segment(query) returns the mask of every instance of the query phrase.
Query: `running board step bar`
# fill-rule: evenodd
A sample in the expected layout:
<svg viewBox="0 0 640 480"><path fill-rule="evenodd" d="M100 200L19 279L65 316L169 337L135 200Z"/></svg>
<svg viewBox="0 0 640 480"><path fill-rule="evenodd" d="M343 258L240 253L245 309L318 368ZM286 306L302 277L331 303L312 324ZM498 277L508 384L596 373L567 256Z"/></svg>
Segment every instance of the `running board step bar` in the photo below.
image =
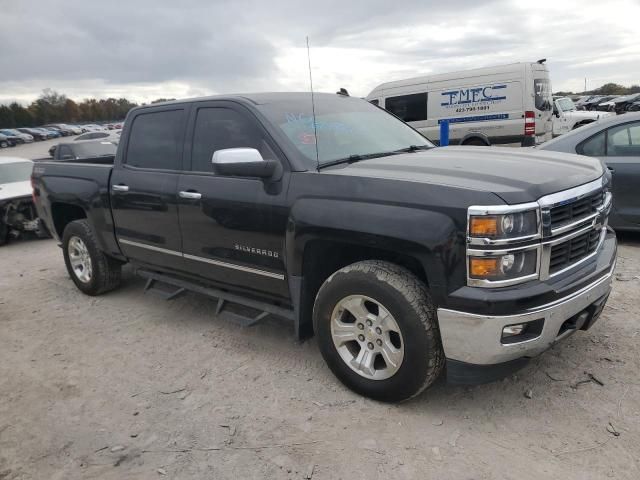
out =
<svg viewBox="0 0 640 480"><path fill-rule="evenodd" d="M135 274L146 279L145 292L155 295L166 300L172 300L188 291L198 293L218 300L215 312L216 317L223 319L243 327L248 327L256 324L270 315L293 321L295 317L294 311L289 309L258 300L227 292L164 274L144 269L137 269ZM240 314L225 309L232 304L243 306L260 312L252 316Z"/></svg>

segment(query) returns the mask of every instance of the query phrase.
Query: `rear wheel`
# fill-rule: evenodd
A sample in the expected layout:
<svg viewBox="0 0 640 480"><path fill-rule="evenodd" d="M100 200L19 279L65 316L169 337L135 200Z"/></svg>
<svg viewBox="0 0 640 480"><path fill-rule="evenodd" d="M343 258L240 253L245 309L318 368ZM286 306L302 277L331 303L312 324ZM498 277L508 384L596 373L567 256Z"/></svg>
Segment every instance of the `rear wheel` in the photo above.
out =
<svg viewBox="0 0 640 480"><path fill-rule="evenodd" d="M444 359L437 323L436 312L425 285L409 271L397 265L380 261L365 261L353 264L338 271L326 280L318 292L314 307L314 323L322 354L331 370L346 386L360 394L382 401L394 402L406 400L419 394L436 380L442 370Z"/></svg>
<svg viewBox="0 0 640 480"><path fill-rule="evenodd" d="M98 295L114 289L119 286L121 278L121 263L109 257L100 249L96 238L87 220L76 220L67 225L63 234L62 245L65 262L69 275L79 290L88 295Z"/></svg>
<svg viewBox="0 0 640 480"><path fill-rule="evenodd" d="M10 146L8 142L4 140L0 140L0 148L6 148Z"/></svg>

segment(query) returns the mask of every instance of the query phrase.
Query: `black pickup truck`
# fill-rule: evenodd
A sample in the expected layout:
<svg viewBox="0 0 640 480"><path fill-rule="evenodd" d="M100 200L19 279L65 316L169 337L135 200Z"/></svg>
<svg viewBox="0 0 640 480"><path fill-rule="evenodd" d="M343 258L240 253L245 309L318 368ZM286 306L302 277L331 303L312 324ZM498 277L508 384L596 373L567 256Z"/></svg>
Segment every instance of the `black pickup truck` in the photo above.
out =
<svg viewBox="0 0 640 480"><path fill-rule="evenodd" d="M579 329L586 330L596 321L609 295L616 253L616 237L606 224L611 203L608 172L597 159L521 149L470 147L436 147L396 117L365 101L342 95L316 94L314 106L310 94L280 93L213 97L138 107L129 113L113 165L84 163L44 162L36 164L32 178L38 213L60 242L69 275L79 289L92 296L118 287L122 265L128 263L148 281L147 287L170 298L189 290L220 299L214 312L250 324L272 314L292 321L299 339L315 334L322 354L335 375L351 389L376 399L395 402L415 396L434 382L445 369L449 382L476 383L500 378Z"/></svg>

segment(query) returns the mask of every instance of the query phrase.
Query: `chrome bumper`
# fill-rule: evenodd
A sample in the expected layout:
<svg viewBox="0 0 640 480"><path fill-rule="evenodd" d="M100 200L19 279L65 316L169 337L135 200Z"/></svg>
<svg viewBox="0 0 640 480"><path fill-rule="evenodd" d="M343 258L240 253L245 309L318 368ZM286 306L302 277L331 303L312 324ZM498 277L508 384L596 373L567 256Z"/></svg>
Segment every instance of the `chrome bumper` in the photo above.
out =
<svg viewBox="0 0 640 480"><path fill-rule="evenodd" d="M439 324L444 351L447 359L481 365L498 364L519 358L536 356L549 348L555 343L569 336L574 330L570 330L559 335L560 329L564 322L583 311L597 300L607 295L611 289L614 265L605 275L591 284L568 296L546 305L514 315L500 316L480 315L440 308L438 312ZM502 331L505 326L523 323L544 318L544 325L541 333L538 337L517 343L505 344L501 342Z"/></svg>

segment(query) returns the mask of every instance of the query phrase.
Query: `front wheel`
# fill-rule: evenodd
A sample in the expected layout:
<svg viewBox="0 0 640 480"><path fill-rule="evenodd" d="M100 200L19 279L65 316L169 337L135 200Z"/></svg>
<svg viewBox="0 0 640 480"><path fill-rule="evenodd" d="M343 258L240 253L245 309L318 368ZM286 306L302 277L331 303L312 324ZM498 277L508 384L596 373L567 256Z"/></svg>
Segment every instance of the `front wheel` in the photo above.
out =
<svg viewBox="0 0 640 480"><path fill-rule="evenodd" d="M62 241L63 254L68 273L79 290L88 295L95 296L117 288L121 279L121 263L104 254L100 248L92 228L87 220L76 220L68 224L64 230Z"/></svg>
<svg viewBox="0 0 640 480"><path fill-rule="evenodd" d="M437 379L443 368L444 356L439 334L435 309L424 283L409 271L397 265L380 261L363 261L348 266L331 275L320 288L314 306L314 325L323 357L334 374L348 387L358 393L377 400L392 402L407 400L419 394Z"/></svg>

